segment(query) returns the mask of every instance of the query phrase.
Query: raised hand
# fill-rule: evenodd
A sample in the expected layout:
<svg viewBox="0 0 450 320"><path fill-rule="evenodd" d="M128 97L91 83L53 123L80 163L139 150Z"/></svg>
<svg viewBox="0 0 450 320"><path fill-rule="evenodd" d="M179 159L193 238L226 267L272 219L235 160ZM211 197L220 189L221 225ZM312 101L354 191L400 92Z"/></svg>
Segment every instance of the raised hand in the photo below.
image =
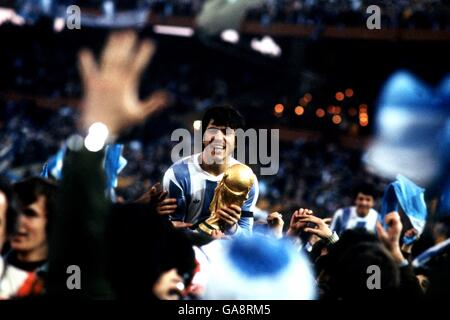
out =
<svg viewBox="0 0 450 320"><path fill-rule="evenodd" d="M378 237L380 241L384 244L391 253L394 259L398 262L404 261L404 257L401 252L400 245L400 239L401 233L403 226L401 221L400 216L397 211L392 211L385 216L386 230L383 227L380 222L377 222L376 228Z"/></svg>
<svg viewBox="0 0 450 320"><path fill-rule="evenodd" d="M123 129L141 122L148 116L161 108L167 103L168 95L163 92L156 92L144 101L140 101L138 96L139 80L143 71L155 53L155 45L149 40L138 42L136 33L131 31L111 33L100 59L100 63L96 62L91 51L87 50L82 50L79 55L79 64L84 90L82 106L81 128L86 130L92 124L96 122L104 123L112 135L119 134Z"/></svg>
<svg viewBox="0 0 450 320"><path fill-rule="evenodd" d="M290 222L289 228L287 232L288 235L293 236L297 236L303 229L306 225L307 222L302 221L301 218L305 216L312 215L313 211L308 209L300 208L301 209L295 211L292 215Z"/></svg>
<svg viewBox="0 0 450 320"><path fill-rule="evenodd" d="M301 221L305 223L310 223L314 224L314 227L306 227L304 228L304 232L316 235L321 238L323 239L327 239L331 237L333 233L329 227L325 220L312 215L308 215L300 218Z"/></svg>
<svg viewBox="0 0 450 320"><path fill-rule="evenodd" d="M277 238L281 238L283 235L283 230L284 222L281 214L277 212L272 212L274 213L269 214L267 218L267 221L268 227L271 232L271 234Z"/></svg>

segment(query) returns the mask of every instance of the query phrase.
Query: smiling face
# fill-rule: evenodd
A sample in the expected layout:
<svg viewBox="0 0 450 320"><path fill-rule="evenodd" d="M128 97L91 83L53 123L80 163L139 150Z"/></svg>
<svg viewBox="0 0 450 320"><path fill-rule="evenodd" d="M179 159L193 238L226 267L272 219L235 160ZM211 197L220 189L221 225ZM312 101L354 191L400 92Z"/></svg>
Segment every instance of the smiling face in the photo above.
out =
<svg viewBox="0 0 450 320"><path fill-rule="evenodd" d="M203 136L203 144L204 146L203 157L206 163L211 164L221 164L225 163L226 159L230 157L233 153L235 145L235 130L225 126L219 125L215 125L213 120L211 120L207 127Z"/></svg>
<svg viewBox="0 0 450 320"><path fill-rule="evenodd" d="M368 215L371 208L373 208L374 204L374 200L373 196L365 194L361 192L360 191L357 195L355 202L356 206L356 210L359 217L364 217Z"/></svg>
<svg viewBox="0 0 450 320"><path fill-rule="evenodd" d="M46 255L47 247L46 227L47 223L46 197L42 195L37 197L36 201L27 206L23 207L18 217L18 227L11 239L11 246L14 251L31 256L40 256L41 260L47 257L41 255Z"/></svg>

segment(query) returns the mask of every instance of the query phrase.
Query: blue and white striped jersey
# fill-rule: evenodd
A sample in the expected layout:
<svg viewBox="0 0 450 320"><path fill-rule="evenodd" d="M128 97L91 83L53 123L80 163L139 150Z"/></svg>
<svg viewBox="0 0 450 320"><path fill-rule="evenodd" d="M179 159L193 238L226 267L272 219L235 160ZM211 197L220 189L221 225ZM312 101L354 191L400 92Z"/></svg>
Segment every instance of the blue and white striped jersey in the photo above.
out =
<svg viewBox="0 0 450 320"><path fill-rule="evenodd" d="M223 174L215 176L205 171L200 167L199 160L200 153L176 161L165 173L163 181L163 188L169 192L169 198L177 198L177 210L170 218L175 221L181 221L191 223L196 223L205 219L210 216L209 207L214 195L215 188L222 178ZM255 175L254 184L249 193L248 198L241 207L242 211L242 215L238 225L238 232L251 232L253 225L253 214L259 193L258 181ZM229 165L232 165L240 162L232 158Z"/></svg>
<svg viewBox="0 0 450 320"><path fill-rule="evenodd" d="M330 229L340 235L346 230L349 229L363 228L372 233L376 233L376 223L378 219L378 212L372 208L366 217L359 217L356 211L355 205L350 207L342 208L337 210L334 215L330 227Z"/></svg>

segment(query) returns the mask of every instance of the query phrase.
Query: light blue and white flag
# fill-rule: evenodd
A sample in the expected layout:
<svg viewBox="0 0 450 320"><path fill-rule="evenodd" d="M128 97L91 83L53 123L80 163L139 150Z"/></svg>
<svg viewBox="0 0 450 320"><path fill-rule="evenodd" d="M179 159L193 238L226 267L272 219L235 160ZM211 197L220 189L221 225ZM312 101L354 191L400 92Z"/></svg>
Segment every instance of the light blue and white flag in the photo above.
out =
<svg viewBox="0 0 450 320"><path fill-rule="evenodd" d="M111 144L106 147L106 150L104 166L106 176L107 184L107 190L111 199L115 201L115 193L114 191L117 186L118 178L119 173L123 170L127 163L127 160L121 156L123 149L123 144Z"/></svg>
<svg viewBox="0 0 450 320"><path fill-rule="evenodd" d="M440 255L450 248L450 239L448 239L428 249L413 260L412 265L415 268L426 268L427 263L432 259L435 257Z"/></svg>
<svg viewBox="0 0 450 320"><path fill-rule="evenodd" d="M115 201L115 188L117 187L118 175L123 170L127 163L127 160L122 156L123 146L122 144L111 144L106 147L105 156L103 165L106 177L106 191L109 198L113 201ZM63 161L67 147L64 145L58 152L58 153L49 159L44 165L40 175L45 178L53 177L54 179L59 180L62 178Z"/></svg>
<svg viewBox="0 0 450 320"><path fill-rule="evenodd" d="M425 189L418 186L412 181L401 175L397 175L396 180L388 185L384 193L380 215L380 219L385 227L385 217L389 212L398 211L398 205L400 205L404 213L418 233L411 237L404 236L403 241L406 244L410 244L416 240L422 234L427 218L427 210L424 197Z"/></svg>

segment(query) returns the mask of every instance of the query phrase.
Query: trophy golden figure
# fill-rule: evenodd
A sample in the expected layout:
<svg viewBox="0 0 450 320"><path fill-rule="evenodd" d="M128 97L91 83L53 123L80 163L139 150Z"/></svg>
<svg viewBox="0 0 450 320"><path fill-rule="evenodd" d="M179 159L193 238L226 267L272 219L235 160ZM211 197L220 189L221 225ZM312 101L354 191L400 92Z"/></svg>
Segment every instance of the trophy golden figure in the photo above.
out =
<svg viewBox="0 0 450 320"><path fill-rule="evenodd" d="M204 233L211 236L213 231L216 230L225 231L221 219L217 216L216 211L223 207L229 206L233 204L241 207L246 199L248 198L248 194L252 187L254 182L254 176L252 170L247 166L243 164L234 164L225 171L222 179L216 188L209 209L211 216L203 222L199 224L197 231Z"/></svg>

